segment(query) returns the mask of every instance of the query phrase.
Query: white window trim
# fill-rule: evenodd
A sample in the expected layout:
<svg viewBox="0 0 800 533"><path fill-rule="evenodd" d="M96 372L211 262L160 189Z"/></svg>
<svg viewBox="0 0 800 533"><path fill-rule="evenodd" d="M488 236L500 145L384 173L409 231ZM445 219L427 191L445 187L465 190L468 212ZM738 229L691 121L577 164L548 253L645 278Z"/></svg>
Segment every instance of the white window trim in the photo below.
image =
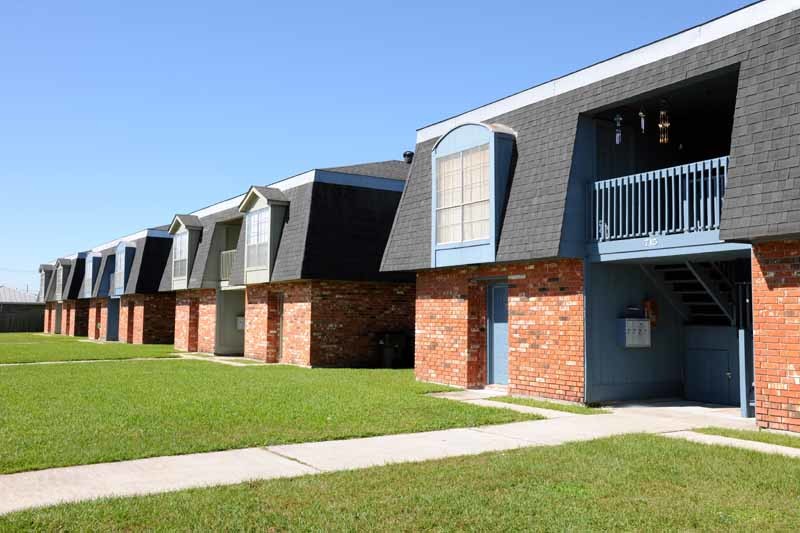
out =
<svg viewBox="0 0 800 533"><path fill-rule="evenodd" d="M125 270L125 257L127 248L121 248L121 254L118 248L115 258L114 285L114 293L120 292L124 292ZM121 291L117 290L121 287Z"/></svg>
<svg viewBox="0 0 800 533"><path fill-rule="evenodd" d="M188 277L188 250L189 232L185 228L176 233L174 240L175 253L173 259L173 279L184 279ZM184 273L181 275L176 275L176 271L179 263L179 261L184 261ZM178 255L180 252L180 258Z"/></svg>
<svg viewBox="0 0 800 533"><path fill-rule="evenodd" d="M93 290L93 259L91 256L87 256L84 262L85 265L83 294L81 295L85 298L91 298Z"/></svg>
<svg viewBox="0 0 800 533"><path fill-rule="evenodd" d="M270 210L269 206L247 212L245 219L245 271L265 270L269 268L270 254L269 248L270 236ZM255 265L250 265L250 250L251 246L265 246L266 252L263 264ZM257 216L266 218L263 225L264 229L263 233L257 233L257 242L250 244L250 232L251 225Z"/></svg>
<svg viewBox="0 0 800 533"><path fill-rule="evenodd" d="M435 208L434 233L436 246L451 246L466 243L482 242L488 240L491 236L491 190L492 186L491 171L491 158L489 161L489 166L487 172L487 194L485 198L464 203L465 191L464 166L464 154L471 150L486 148L487 152L491 149L491 144L487 142L479 145L463 149L458 152L459 160L461 191L461 202L456 204ZM464 208L468 206L480 204L485 202L489 202L489 217L487 221L487 236L468 240L464 239ZM461 231L461 240L456 240L439 242L439 213L444 210L454 208L459 207L460 218L459 222ZM455 155L455 153L448 154L436 157L436 161L437 169L436 176L437 204L438 202L438 187L440 178L439 171L439 160Z"/></svg>
<svg viewBox="0 0 800 533"><path fill-rule="evenodd" d="M56 286L54 296L56 300L61 300L63 291L63 267L59 266L56 271Z"/></svg>

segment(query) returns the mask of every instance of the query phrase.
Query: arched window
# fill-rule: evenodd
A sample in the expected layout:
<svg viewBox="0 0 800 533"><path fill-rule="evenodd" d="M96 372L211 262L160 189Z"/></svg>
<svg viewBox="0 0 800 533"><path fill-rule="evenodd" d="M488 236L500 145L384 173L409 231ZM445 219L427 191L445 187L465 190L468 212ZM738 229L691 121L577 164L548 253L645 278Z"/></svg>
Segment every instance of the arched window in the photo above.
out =
<svg viewBox="0 0 800 533"><path fill-rule="evenodd" d="M434 147L431 158L433 183L432 194L432 266L446 266L494 261L500 214L510 172L510 163L515 139L513 131L501 125L465 124L455 128L440 138Z"/></svg>

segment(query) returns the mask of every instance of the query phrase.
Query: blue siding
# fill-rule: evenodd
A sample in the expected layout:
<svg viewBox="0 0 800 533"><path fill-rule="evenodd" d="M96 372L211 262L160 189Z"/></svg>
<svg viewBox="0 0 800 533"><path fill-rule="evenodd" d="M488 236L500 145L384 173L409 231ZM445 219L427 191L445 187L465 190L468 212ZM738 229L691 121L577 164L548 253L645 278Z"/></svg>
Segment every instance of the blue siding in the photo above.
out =
<svg viewBox="0 0 800 533"><path fill-rule="evenodd" d="M588 275L587 290L587 347L586 398L588 402L682 396L683 346L683 328L681 318L655 288L637 265L615 264L589 264L586 269ZM619 345L616 336L616 322L628 305L640 305L645 298L656 300L659 312L657 324L652 330L652 348L627 349Z"/></svg>
<svg viewBox="0 0 800 533"><path fill-rule="evenodd" d="M733 327L705 326L686 326L686 381L685 396L687 400L708 403L731 405L739 405L740 394L739 365L739 338L737 329Z"/></svg>

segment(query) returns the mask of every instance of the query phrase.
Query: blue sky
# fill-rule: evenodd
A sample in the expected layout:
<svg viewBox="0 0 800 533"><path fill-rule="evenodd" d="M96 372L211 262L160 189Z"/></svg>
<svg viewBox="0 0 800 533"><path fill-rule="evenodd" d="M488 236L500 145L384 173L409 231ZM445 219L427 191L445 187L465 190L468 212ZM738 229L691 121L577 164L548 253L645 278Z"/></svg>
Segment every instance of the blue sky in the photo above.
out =
<svg viewBox="0 0 800 533"><path fill-rule="evenodd" d="M155 225L168 223L174 213L191 211L242 192L251 184L264 184L311 168L399 158L403 151L414 147L415 129L708 20L749 3L741 0L591 1L422 2L285 2L278 6L261 1L32 2L5 0L0 9L0 285L37 288L37 264Z"/></svg>

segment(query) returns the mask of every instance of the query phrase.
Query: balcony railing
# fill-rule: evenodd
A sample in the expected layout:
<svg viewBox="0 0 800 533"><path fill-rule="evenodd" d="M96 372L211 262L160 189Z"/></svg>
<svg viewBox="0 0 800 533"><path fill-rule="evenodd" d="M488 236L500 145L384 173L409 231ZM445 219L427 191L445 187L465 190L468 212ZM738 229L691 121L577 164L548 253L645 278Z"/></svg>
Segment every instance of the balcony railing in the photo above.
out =
<svg viewBox="0 0 800 533"><path fill-rule="evenodd" d="M600 242L641 237L718 230L726 187L729 157L718 158L627 176L598 181L590 184L591 217L590 240Z"/></svg>
<svg viewBox="0 0 800 533"><path fill-rule="evenodd" d="M236 253L235 249L231 250L227 250L220 253L220 281L229 281L230 279L234 261Z"/></svg>

